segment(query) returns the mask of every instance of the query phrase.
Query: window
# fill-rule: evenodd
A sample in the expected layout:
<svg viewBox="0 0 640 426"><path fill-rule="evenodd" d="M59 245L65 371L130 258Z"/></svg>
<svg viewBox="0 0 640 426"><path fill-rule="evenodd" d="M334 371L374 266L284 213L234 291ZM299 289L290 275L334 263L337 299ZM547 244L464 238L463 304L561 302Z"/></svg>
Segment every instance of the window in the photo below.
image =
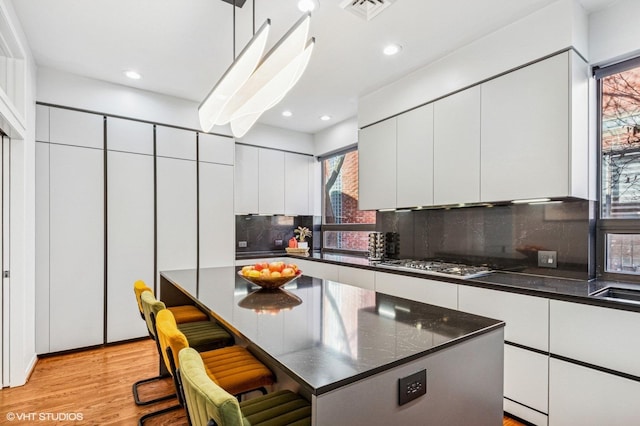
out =
<svg viewBox="0 0 640 426"><path fill-rule="evenodd" d="M608 67L596 70L599 95L600 171L600 207L597 236L598 240L600 273L605 276L615 274L631 274L640 276L640 58Z"/></svg>
<svg viewBox="0 0 640 426"><path fill-rule="evenodd" d="M358 211L358 151L354 148L326 157L322 158L323 212L323 221L322 225L323 237L323 251L352 252L366 252L368 248L368 233L375 231L376 211Z"/></svg>

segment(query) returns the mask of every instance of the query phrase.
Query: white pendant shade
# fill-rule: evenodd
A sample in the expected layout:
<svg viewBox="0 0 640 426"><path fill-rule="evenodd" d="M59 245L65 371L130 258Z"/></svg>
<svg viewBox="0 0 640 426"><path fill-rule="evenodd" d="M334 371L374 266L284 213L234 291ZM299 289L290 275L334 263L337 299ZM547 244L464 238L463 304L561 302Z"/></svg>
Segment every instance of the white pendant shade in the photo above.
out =
<svg viewBox="0 0 640 426"><path fill-rule="evenodd" d="M264 112L277 104L297 82L304 72L310 59L315 40L308 38L311 14L307 13L293 26L259 63L256 61L248 76L246 72L251 60L242 61L248 66L242 69L242 74L237 76L234 68L240 59L236 60L200 107L199 112L201 125L204 131L208 131L215 125L231 124L231 129L235 137L243 137ZM249 44L259 44L256 40L258 32ZM217 88L222 86L225 90L218 91ZM254 51L249 58L254 59ZM250 45L243 52L247 51Z"/></svg>
<svg viewBox="0 0 640 426"><path fill-rule="evenodd" d="M243 86L254 71L261 59L265 49L270 27L270 20L267 20L260 28L233 63L227 70L199 107L198 113L201 127L203 131L208 132L218 123L220 115L227 104L231 101L238 90Z"/></svg>
<svg viewBox="0 0 640 426"><path fill-rule="evenodd" d="M283 68L263 85L235 111L231 120L231 129L235 137L242 137L252 127L262 114L265 111L271 108L281 101L289 91L297 82L304 72L311 56L313 49L315 40L311 39L308 43L307 47L300 53L287 65Z"/></svg>

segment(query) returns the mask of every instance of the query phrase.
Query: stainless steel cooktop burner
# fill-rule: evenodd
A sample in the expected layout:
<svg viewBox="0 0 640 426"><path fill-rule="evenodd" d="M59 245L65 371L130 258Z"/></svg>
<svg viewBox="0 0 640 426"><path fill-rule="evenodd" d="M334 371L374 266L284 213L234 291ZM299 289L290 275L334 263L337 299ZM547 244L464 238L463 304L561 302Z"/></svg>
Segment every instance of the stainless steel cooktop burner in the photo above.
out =
<svg viewBox="0 0 640 426"><path fill-rule="evenodd" d="M378 263L377 266L384 268L409 271L433 275L437 275L447 277L466 279L477 277L491 273L493 271L487 267L481 266L470 266L462 264L442 262L438 261L416 260L405 259L401 260L389 260Z"/></svg>

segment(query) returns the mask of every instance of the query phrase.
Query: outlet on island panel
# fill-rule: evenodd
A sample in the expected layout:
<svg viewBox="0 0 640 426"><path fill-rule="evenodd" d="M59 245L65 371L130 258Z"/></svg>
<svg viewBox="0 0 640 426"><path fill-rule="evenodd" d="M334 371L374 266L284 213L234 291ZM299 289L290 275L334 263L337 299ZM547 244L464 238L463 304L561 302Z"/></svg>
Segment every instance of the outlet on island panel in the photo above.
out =
<svg viewBox="0 0 640 426"><path fill-rule="evenodd" d="M397 404L403 405L421 396L426 394L426 369L425 369L408 376L401 378L397 381L399 385L398 394L399 399Z"/></svg>

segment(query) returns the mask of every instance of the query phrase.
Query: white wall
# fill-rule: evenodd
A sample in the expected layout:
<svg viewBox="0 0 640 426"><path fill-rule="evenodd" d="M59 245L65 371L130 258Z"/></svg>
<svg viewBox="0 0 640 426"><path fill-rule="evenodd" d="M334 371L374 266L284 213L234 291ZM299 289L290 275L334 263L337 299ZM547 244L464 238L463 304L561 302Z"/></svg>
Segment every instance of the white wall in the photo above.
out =
<svg viewBox="0 0 640 426"><path fill-rule="evenodd" d="M358 110L358 124L360 128L433 100L566 48L574 46L583 56L587 56L588 38L588 19L585 11L573 0L560 0L524 18L473 42L443 58L420 69L391 84L360 98Z"/></svg>
<svg viewBox="0 0 640 426"><path fill-rule="evenodd" d="M25 59L25 113L24 122L19 124L22 128L14 134L21 134L22 138L14 136L11 141L11 149L10 252L10 260L9 341L9 386L19 386L24 384L36 361L35 344L35 159L35 79L36 66L10 0L0 0L0 7L20 45L20 49Z"/></svg>
<svg viewBox="0 0 640 426"><path fill-rule="evenodd" d="M281 149L289 151L307 154L314 154L313 135L306 133L274 127L258 123L242 138L236 141L249 144Z"/></svg>
<svg viewBox="0 0 640 426"><path fill-rule="evenodd" d="M595 65L604 65L640 54L640 27L637 23L637 18L640 14L640 2L636 0L620 0L611 6L589 16L589 54L591 63Z"/></svg>
<svg viewBox="0 0 640 426"><path fill-rule="evenodd" d="M317 133L314 135L315 155L318 156L333 152L358 142L358 126L357 117L352 117Z"/></svg>
<svg viewBox="0 0 640 426"><path fill-rule="evenodd" d="M197 111L199 104L192 101L89 78L49 68L38 68L37 83L38 88L37 99L40 102L82 109L154 122L179 126L194 129L200 129ZM313 135L264 125L258 123L240 140L249 144L271 147L303 153L313 153ZM216 127L212 131L231 136L228 126Z"/></svg>
<svg viewBox="0 0 640 426"><path fill-rule="evenodd" d="M173 125L195 129L199 128L198 116L197 112L198 104L194 102L130 87L88 78L48 68L39 67L37 74L37 100L41 102L83 109L87 110Z"/></svg>

